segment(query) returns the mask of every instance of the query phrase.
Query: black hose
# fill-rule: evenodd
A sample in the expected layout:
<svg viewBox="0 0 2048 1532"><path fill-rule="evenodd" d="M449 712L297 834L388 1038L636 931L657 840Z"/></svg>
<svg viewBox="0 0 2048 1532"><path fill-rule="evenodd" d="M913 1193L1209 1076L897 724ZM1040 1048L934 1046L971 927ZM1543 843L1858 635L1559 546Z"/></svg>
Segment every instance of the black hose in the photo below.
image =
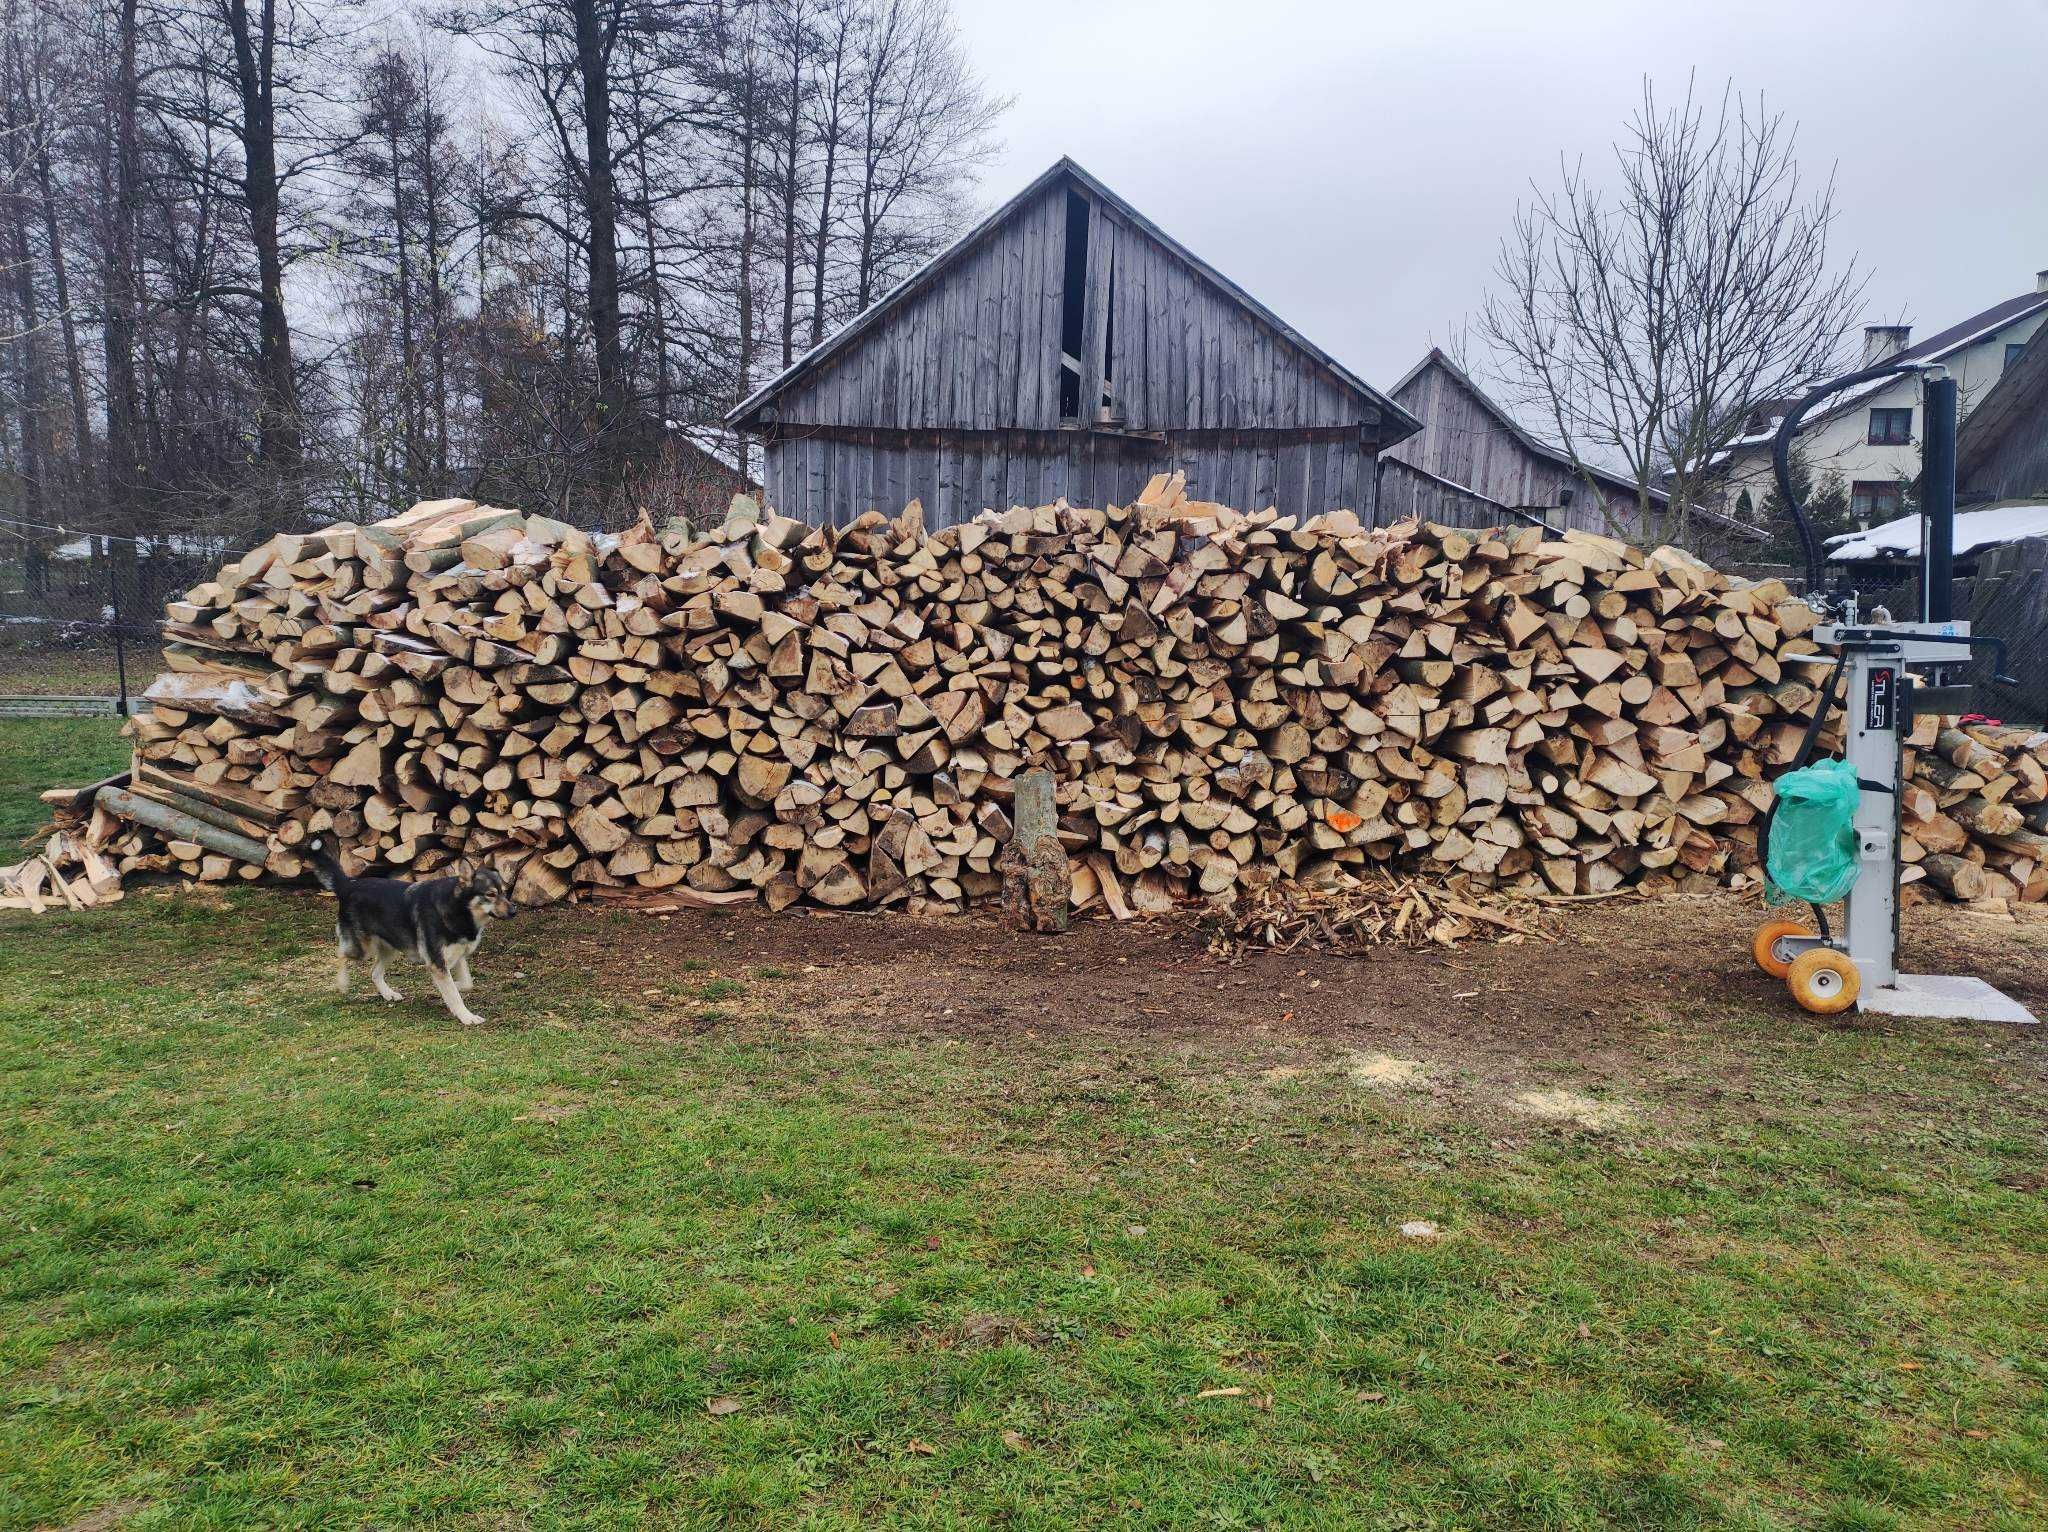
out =
<svg viewBox="0 0 2048 1532"><path fill-rule="evenodd" d="M1798 530L1805 562L1809 596L1819 594L1825 581L1821 548L1805 513L1805 509L1795 493L1790 470L1790 445L1806 413L1824 398L1843 389L1878 378L1921 370L1921 363L1890 361L1855 371L1826 382L1807 394L1785 415L1774 438L1772 449L1773 467L1779 493Z"/></svg>

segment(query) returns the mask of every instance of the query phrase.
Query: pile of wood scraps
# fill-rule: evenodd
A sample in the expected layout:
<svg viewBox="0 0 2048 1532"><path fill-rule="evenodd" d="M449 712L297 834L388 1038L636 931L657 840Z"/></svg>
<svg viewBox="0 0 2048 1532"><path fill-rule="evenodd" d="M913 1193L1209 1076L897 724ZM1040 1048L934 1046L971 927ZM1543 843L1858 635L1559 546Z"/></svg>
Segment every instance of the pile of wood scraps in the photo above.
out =
<svg viewBox="0 0 2048 1532"><path fill-rule="evenodd" d="M123 891L119 865L101 850L116 828L110 815L93 802L101 783L82 789L58 788L40 795L53 811L55 821L36 852L15 865L0 867L0 908L40 914L50 910L81 910L120 899Z"/></svg>
<svg viewBox="0 0 2048 1532"><path fill-rule="evenodd" d="M1929 715L1918 718L1906 742L1901 799L1902 882L1909 893L1931 887L1950 899L1965 903L2032 903L2048 899L2048 733L1981 723L1962 723Z"/></svg>
<svg viewBox="0 0 2048 1532"><path fill-rule="evenodd" d="M1313 883L1274 881L1243 888L1233 902L1208 908L1198 917L1212 955L1235 961L1251 950L1357 952L1384 946L1415 948L1454 946L1471 939L1513 942L1556 939L1543 920L1544 905L1533 899L1471 889L1462 880L1434 881L1372 873L1362 877L1341 876Z"/></svg>

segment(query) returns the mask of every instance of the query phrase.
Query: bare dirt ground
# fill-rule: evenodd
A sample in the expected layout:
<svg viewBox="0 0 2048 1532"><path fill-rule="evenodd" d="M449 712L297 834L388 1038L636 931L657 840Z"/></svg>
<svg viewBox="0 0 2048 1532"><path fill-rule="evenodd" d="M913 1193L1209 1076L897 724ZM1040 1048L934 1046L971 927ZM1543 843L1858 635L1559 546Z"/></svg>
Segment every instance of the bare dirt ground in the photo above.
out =
<svg viewBox="0 0 2048 1532"><path fill-rule="evenodd" d="M1013 932L992 913L957 917L738 912L556 917L552 935L598 983L638 997L723 976L744 984L732 1012L800 1030L866 1031L903 1040L936 1037L1115 1056L1125 1068L1162 1052L1213 1062L1224 1073L1277 1080L1335 1068L1361 1086L1488 1099L1503 1113L1608 1127L1627 1111L1592 1097L1656 1095L1658 1117L1770 1101L1772 1049L1805 1047L1824 1033L1956 1028L1954 1024L1860 1015L1808 1016L1749 960L1749 936L1765 916L1756 900L1733 897L1617 901L1574 908L1548 921L1555 939L1472 943L1454 950L1258 953L1232 965L1208 954L1202 936L1184 923L1080 920L1061 938ZM2048 910L2006 919L1927 905L1904 916L1902 966L1909 970L1984 976L2048 1018ZM1957 1028L2031 1089L2048 1079L2048 1028Z"/></svg>

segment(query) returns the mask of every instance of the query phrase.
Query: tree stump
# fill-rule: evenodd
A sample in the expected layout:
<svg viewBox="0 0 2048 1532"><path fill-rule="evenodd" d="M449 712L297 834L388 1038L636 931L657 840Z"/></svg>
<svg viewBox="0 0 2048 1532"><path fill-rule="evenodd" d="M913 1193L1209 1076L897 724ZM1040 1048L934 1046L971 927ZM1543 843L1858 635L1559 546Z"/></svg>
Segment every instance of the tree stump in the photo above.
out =
<svg viewBox="0 0 2048 1532"><path fill-rule="evenodd" d="M1050 934L1066 931L1072 891L1071 865L1059 839L1053 774L1043 768L1033 768L1016 779L1013 806L1013 834L1000 859L1005 916L1020 929Z"/></svg>

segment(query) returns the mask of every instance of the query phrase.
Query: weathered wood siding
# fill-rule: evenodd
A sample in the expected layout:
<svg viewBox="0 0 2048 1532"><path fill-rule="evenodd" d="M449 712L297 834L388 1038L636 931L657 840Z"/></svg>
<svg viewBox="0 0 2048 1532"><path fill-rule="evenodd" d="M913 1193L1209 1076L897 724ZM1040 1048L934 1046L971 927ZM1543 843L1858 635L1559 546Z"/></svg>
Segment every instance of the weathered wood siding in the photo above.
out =
<svg viewBox="0 0 2048 1532"><path fill-rule="evenodd" d="M1088 383L1102 379L1105 356L1112 389L1130 430L1280 429L1361 424L1370 409L1357 395L1164 246L1082 189L1057 181L892 311L776 400L782 427L825 426L916 429L1053 429L1061 424L1059 371L1069 190L1089 204L1089 254L1081 357L1084 372L1080 419L1095 418Z"/></svg>
<svg viewBox="0 0 2048 1532"><path fill-rule="evenodd" d="M1091 291L1106 283L1113 291L1109 381L1129 428L1142 430L1336 427L1363 423L1367 407L1357 395L1142 230L1126 224L1113 209L1101 208L1092 222L1108 226L1107 265L1091 262Z"/></svg>
<svg viewBox="0 0 2048 1532"><path fill-rule="evenodd" d="M892 513L917 497L936 526L1014 504L1042 503L1062 494L1080 504L1130 499L1155 471L1185 470L1192 494L1238 506L1310 514L1341 508L1370 514L1380 407L1143 227L1074 178L1059 175L1021 204L780 390L763 434L766 494L779 510L838 525L871 508ZM1064 328L1070 198L1087 207L1086 261L1078 334ZM1077 405L1062 411L1062 353L1081 363ZM1112 430L1095 428L1105 389L1121 419Z"/></svg>
<svg viewBox="0 0 2048 1532"><path fill-rule="evenodd" d="M1394 457L1390 451L1378 465L1376 509L1380 523L1387 524L1410 517L1442 525L1472 529L1529 525L1503 504L1473 494Z"/></svg>
<svg viewBox="0 0 2048 1532"><path fill-rule="evenodd" d="M785 427L815 425L875 428L1052 429L1060 424L1059 368L1066 217L1064 186L1057 182L961 255L934 281L913 293L883 319L782 393L775 404Z"/></svg>
<svg viewBox="0 0 2048 1532"><path fill-rule="evenodd" d="M1959 496L1967 501L2048 498L2048 353L2038 336L1979 406L1963 422L1958 444Z"/></svg>
<svg viewBox="0 0 2048 1532"><path fill-rule="evenodd" d="M771 506L815 522L842 525L871 508L892 515L913 498L921 501L931 527L955 524L984 510L1043 504L1063 495L1075 504L1130 503L1155 472L1186 471L1191 495L1239 507L1318 513L1345 507L1367 518L1373 511L1374 458L1358 441L1191 443L1179 446L1092 432L1066 431L1043 433L919 433L909 441L864 441L822 436L775 439L767 447L764 489Z"/></svg>
<svg viewBox="0 0 2048 1532"><path fill-rule="evenodd" d="M1972 475L1967 488L1973 498L2018 499L2033 497L2048 498L2048 410L2016 422L1987 454L1983 463Z"/></svg>
<svg viewBox="0 0 2048 1532"><path fill-rule="evenodd" d="M1605 533L1614 530L1601 503L1567 467L1533 453L1502 423L1490 406L1450 372L1432 362L1394 392L1394 399L1422 422L1423 430L1386 449L1389 458L1409 463L1505 505L1547 510L1552 525ZM1634 521L1634 505L1618 495L1607 495L1612 511L1627 524ZM1563 491L1573 491L1569 508L1558 505Z"/></svg>

